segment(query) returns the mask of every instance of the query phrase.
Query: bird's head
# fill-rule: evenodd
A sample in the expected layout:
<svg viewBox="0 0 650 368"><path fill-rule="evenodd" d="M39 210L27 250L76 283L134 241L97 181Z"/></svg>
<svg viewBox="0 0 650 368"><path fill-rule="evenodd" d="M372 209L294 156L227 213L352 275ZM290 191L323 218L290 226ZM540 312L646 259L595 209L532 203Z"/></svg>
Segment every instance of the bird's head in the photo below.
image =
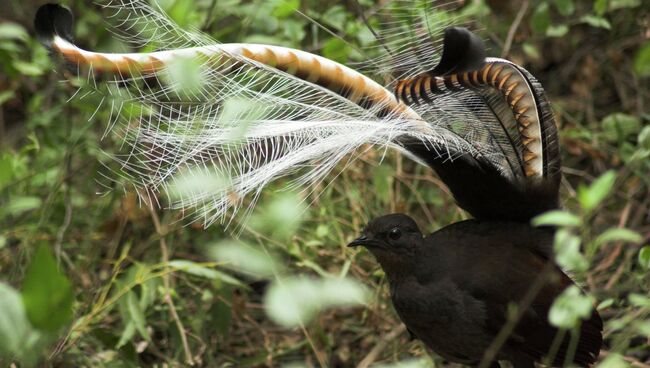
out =
<svg viewBox="0 0 650 368"><path fill-rule="evenodd" d="M368 223L360 237L348 244L349 247L364 246L373 254L386 272L390 273L391 269L401 268L415 256L416 250L423 240L423 236L414 220L408 216L403 214L391 214L374 219Z"/></svg>

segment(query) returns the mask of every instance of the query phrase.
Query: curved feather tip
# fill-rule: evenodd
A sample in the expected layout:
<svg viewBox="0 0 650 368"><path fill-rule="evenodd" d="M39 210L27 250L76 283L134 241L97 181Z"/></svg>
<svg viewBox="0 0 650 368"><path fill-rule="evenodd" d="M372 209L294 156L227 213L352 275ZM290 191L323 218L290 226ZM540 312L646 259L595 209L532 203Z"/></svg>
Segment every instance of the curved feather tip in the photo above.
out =
<svg viewBox="0 0 650 368"><path fill-rule="evenodd" d="M72 13L69 9L58 4L50 3L40 7L36 13L34 21L34 25L38 39L42 43L47 46L51 44L55 36L58 36L70 42L73 42L73 35L74 17Z"/></svg>
<svg viewBox="0 0 650 368"><path fill-rule="evenodd" d="M429 73L434 76L442 76L447 74L465 72L481 69L485 63L486 53L482 39L467 29L462 27L450 27L445 30L443 52L439 64Z"/></svg>

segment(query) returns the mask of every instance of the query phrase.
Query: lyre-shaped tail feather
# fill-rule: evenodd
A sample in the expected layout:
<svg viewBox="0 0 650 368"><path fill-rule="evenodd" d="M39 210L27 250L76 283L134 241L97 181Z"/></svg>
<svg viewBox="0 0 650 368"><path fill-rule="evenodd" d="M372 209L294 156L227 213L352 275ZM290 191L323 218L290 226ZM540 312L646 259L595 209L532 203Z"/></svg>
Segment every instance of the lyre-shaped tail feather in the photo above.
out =
<svg viewBox="0 0 650 368"><path fill-rule="evenodd" d="M73 19L66 8L55 5L48 5L37 13L35 25L44 44L63 59L73 71L88 72L89 88L100 94L104 105L111 110L110 131L124 139L126 153L114 156L121 165L120 173L136 186L146 188L146 193L169 195L182 174L198 178L209 176L220 176L222 183L201 188L179 198L170 198L172 207L195 209L206 224L224 219L243 205L246 195L254 202L263 186L282 176L297 172L294 184L301 185L322 179L342 159L366 144L387 146L403 150L399 142L404 136L424 143L430 151L448 152L448 145L461 152L480 154L433 121L425 121L409 107L397 101L393 94L372 80L338 63L306 52L276 46L243 44L199 44L192 47L145 53L116 54L86 51L70 42L69 26L63 28L57 23L62 19ZM179 64L183 68L189 59L200 76L198 85L185 89L169 76ZM169 25L161 14L155 13L154 20ZM144 17L151 8L140 8L137 14ZM180 42L191 44L192 38L185 35ZM97 76L102 76L103 83L94 83ZM136 2L128 1L124 6L133 7Z"/></svg>
<svg viewBox="0 0 650 368"><path fill-rule="evenodd" d="M303 51L268 45L238 44L219 44L199 35L181 30L162 14L139 0L114 0L107 6L116 12L114 17L134 33L149 37L158 45L187 46L148 53L110 54L83 50L72 43L72 17L68 10L56 5L47 5L39 10L35 23L41 42L64 59L73 70L87 72L90 84L111 110L110 130L125 140L126 153L115 157L122 165L121 174L148 193L171 194L181 173L192 177L219 176L221 184L198 188L180 198L170 198L172 207L195 209L206 224L225 220L227 215L241 207L246 195L254 202L263 187L279 177L297 172L294 183L300 185L323 179L343 157L352 154L364 144L387 146L403 151L424 161L436 169L455 194L460 204L475 216L500 217L500 213L476 211L456 189L468 185L468 181L455 183L465 172L472 174L472 164L493 175L496 182L506 182L518 189L522 186L510 164L513 147L508 150L494 143L503 140L504 132L494 132L485 119L495 119L493 108L500 103L486 94L460 85L434 97L436 102L409 107L372 79L333 61ZM198 74L199 82L187 89L169 74L189 60ZM459 69L472 69L476 64L471 60ZM161 26L160 32L148 32L152 26ZM450 60L451 70L460 57L456 56ZM94 83L97 76L102 76L104 83ZM477 183L471 183L469 189L478 190ZM466 57L476 59L476 52Z"/></svg>
<svg viewBox="0 0 650 368"><path fill-rule="evenodd" d="M482 42L479 38L462 28L449 28L445 34L445 47L439 65L429 72L412 78L398 81L395 88L395 94L398 99L410 105L419 113L426 117L427 106L439 104L451 96L462 100L467 110L476 112L485 128L480 135L467 140L469 144L479 141L491 142L503 154L501 168L507 168L510 175L504 175L503 170L479 156L465 155L460 159L450 163L442 157L432 156L416 143L409 147L434 168L449 187L460 205L478 218L504 218L514 220L527 220L533 216L557 206L560 175L560 159L556 125L545 92L537 80L525 69L507 60L484 57Z"/></svg>

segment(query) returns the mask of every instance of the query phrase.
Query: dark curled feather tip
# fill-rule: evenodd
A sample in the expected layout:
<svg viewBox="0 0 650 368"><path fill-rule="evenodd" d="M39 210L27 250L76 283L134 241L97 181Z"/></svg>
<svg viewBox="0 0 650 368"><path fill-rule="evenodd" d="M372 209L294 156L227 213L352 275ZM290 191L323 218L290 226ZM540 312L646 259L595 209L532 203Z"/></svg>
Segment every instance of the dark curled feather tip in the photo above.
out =
<svg viewBox="0 0 650 368"><path fill-rule="evenodd" d="M73 33L74 17L72 13L69 9L58 4L49 3L40 7L36 13L34 21L34 25L38 40L43 44L47 46L51 44L54 37L56 35L68 41L73 42Z"/></svg>
<svg viewBox="0 0 650 368"><path fill-rule="evenodd" d="M479 69L484 65L486 54L483 40L465 28L459 27L450 27L445 30L442 56L439 64L429 73L433 76L442 76L450 74L471 71Z"/></svg>

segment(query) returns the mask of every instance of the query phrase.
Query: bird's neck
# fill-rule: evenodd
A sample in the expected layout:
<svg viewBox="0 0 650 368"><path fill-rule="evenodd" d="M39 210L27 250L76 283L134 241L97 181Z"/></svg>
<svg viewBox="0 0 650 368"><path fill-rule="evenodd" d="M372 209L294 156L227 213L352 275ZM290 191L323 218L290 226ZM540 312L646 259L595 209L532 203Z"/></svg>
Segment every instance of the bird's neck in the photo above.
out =
<svg viewBox="0 0 650 368"><path fill-rule="evenodd" d="M415 268L416 264L414 255L406 255L398 257L394 256L377 257L377 259L388 278L390 283L393 284L399 283L411 277L415 277Z"/></svg>

